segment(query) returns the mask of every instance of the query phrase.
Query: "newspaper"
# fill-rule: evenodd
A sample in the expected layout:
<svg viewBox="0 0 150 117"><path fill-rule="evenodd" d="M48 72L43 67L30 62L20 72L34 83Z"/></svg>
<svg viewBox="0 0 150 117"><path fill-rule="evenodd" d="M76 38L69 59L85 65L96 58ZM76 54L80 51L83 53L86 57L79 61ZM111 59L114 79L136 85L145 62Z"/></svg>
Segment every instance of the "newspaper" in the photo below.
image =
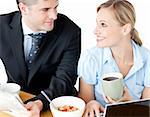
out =
<svg viewBox="0 0 150 117"><path fill-rule="evenodd" d="M24 107L22 102L20 101L22 101L19 96L11 94L12 93L5 92L0 90L0 111L3 111L8 113L14 116L15 117L29 117L30 115L29 111L26 111L28 110Z"/></svg>

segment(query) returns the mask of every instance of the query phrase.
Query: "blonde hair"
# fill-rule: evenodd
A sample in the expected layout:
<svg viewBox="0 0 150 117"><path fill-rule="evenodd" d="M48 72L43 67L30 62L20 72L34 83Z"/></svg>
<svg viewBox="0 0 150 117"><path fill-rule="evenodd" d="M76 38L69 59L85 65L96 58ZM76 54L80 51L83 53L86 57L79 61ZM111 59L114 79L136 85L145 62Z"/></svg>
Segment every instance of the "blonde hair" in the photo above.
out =
<svg viewBox="0 0 150 117"><path fill-rule="evenodd" d="M117 20L122 26L128 23L132 24L131 25L131 29L132 28L130 33L131 35L131 39L137 44L141 46L142 44L142 42L139 36L138 31L134 28L136 20L135 10L132 4L129 2L125 0L108 0L108 1L102 4L97 8L97 12L102 8L104 8L111 7L115 17L116 17Z"/></svg>

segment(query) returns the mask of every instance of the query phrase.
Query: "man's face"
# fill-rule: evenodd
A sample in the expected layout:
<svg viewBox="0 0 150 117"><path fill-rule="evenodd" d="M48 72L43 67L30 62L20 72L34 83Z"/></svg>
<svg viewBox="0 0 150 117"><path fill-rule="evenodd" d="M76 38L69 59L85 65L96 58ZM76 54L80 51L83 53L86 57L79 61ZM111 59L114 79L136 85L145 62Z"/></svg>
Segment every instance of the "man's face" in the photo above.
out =
<svg viewBox="0 0 150 117"><path fill-rule="evenodd" d="M24 5L23 6L25 7L20 7L20 8L22 15L23 20L29 28L33 30L34 31L49 31L53 30L54 26L54 20L58 19L57 18L57 12L58 0L38 0L37 3L34 4L30 6Z"/></svg>

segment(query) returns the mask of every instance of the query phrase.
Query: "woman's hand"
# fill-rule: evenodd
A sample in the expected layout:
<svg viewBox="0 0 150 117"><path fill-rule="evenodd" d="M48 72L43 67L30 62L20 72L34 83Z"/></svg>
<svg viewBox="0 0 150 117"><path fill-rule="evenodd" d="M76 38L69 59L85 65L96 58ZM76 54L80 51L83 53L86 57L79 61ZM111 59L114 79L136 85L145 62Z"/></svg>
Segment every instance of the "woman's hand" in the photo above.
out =
<svg viewBox="0 0 150 117"><path fill-rule="evenodd" d="M26 104L25 107L30 113L31 116L29 117L40 117L40 111L42 110L43 104L40 100L35 100L37 101L31 101Z"/></svg>
<svg viewBox="0 0 150 117"><path fill-rule="evenodd" d="M95 100L92 100L87 103L83 117L96 117L94 116L99 117L100 117L100 112L104 112L104 107L99 103Z"/></svg>
<svg viewBox="0 0 150 117"><path fill-rule="evenodd" d="M129 92L127 88L125 86L124 89L123 96L118 100L117 101L117 102L121 102L128 101L132 100L132 97Z"/></svg>
<svg viewBox="0 0 150 117"><path fill-rule="evenodd" d="M132 98L127 88L125 87L124 86L123 96L118 100L114 100L108 96L103 95L103 97L106 103L112 103L121 102L128 101L132 100Z"/></svg>

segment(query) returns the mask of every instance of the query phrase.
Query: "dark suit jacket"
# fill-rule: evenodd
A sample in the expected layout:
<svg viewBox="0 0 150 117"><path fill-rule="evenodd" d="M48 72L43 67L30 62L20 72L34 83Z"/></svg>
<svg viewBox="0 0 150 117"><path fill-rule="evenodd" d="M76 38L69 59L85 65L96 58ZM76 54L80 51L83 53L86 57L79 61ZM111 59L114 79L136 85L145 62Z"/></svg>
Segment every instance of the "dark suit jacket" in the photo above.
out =
<svg viewBox="0 0 150 117"><path fill-rule="evenodd" d="M21 87L23 91L26 91L37 95L37 97L31 100L40 99L44 102L44 107L48 107L48 103L46 99L40 93L41 90L44 90L51 99L59 96L66 95L75 95L76 91L73 85L76 83L78 58L79 58L81 47L80 49L81 39L81 31L79 27L68 18L62 14L58 14L58 18L55 22L55 26L52 31L48 32L40 49L36 59L33 64L30 72L28 72L25 60L23 43L24 39L21 22L21 16L19 12L13 12L13 13L1 15L0 18L0 57L4 63L5 67L6 67L9 78L9 82L13 82L18 83Z"/></svg>

